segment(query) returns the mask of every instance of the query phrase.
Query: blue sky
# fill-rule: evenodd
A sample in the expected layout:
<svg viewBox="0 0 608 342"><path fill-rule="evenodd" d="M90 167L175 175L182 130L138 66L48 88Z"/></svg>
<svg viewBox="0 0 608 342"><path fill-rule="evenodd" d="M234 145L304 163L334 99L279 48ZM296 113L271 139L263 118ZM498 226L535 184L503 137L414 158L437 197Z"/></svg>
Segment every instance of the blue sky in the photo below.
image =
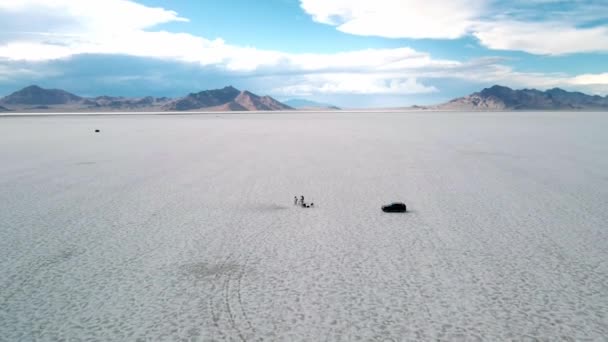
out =
<svg viewBox="0 0 608 342"><path fill-rule="evenodd" d="M494 0L385 0L363 1L339 0L268 0L255 2L242 0L210 1L162 0L89 0L0 0L0 96L30 84L65 89L80 95L181 96L190 92L230 85L280 99L301 98L333 103L343 107L393 106L437 103L496 84L519 88L562 88L606 95L608 89L608 1L515 0L507 2Z"/></svg>

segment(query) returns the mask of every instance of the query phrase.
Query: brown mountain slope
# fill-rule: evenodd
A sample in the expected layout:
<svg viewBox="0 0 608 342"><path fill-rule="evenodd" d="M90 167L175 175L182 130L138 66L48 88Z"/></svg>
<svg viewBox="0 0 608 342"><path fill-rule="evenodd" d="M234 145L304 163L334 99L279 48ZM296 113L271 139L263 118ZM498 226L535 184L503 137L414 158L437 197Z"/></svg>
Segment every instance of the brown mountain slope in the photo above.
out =
<svg viewBox="0 0 608 342"><path fill-rule="evenodd" d="M259 96L248 91L241 91L231 86L219 89L207 90L196 93L191 93L184 97L177 99L149 97L117 97L111 96L81 97L59 89L46 89L36 86L29 86L0 99L0 104L5 106L0 107L0 111L9 111L8 107L17 111L27 112L34 111L41 111L57 112L66 111L75 112L82 111L86 112L91 111L107 112L118 111L179 111L198 110L221 111L265 111L288 110L292 108L268 96Z"/></svg>
<svg viewBox="0 0 608 342"><path fill-rule="evenodd" d="M448 102L435 107L436 109L457 110L604 110L608 109L608 96L604 97L593 95L589 95L578 92L570 92L557 88L542 91L534 89L528 89L516 90L503 86L495 85L491 87L464 97L454 99Z"/></svg>
<svg viewBox="0 0 608 342"><path fill-rule="evenodd" d="M41 110L46 111L59 111L63 110L76 111L80 110L87 111L93 110L98 111L132 110L143 109L151 109L158 108L171 100L167 98L144 97L138 98L100 96L93 98L81 97L60 89L45 89L35 85L32 85L15 92L1 99L0 103L5 104L19 111Z"/></svg>
<svg viewBox="0 0 608 342"><path fill-rule="evenodd" d="M261 97L252 93L248 91L243 91L235 98L234 102L251 111L262 111L285 110L293 109L292 108L268 96Z"/></svg>
<svg viewBox="0 0 608 342"><path fill-rule="evenodd" d="M150 96L139 98L115 97L111 96L101 96L84 100L83 104L92 108L98 108L102 109L106 108L111 109L119 109L121 110L126 109L151 108L163 106L170 102L170 99L165 97L157 98Z"/></svg>
<svg viewBox="0 0 608 342"><path fill-rule="evenodd" d="M191 93L184 97L173 101L164 106L163 109L173 111L180 111L217 107L232 101L239 95L240 91L231 86L220 89L207 90L196 93Z"/></svg>
<svg viewBox="0 0 608 342"><path fill-rule="evenodd" d="M268 96L259 96L248 91L240 91L233 87L229 86L221 89L208 90L197 93L192 93L183 98L171 102L162 107L164 110L173 111L198 110L254 111L263 111L288 110L292 108Z"/></svg>
<svg viewBox="0 0 608 342"><path fill-rule="evenodd" d="M233 101L231 101L231 102L217 106L209 107L204 108L205 111L245 111L249 110L247 109L241 105Z"/></svg>
<svg viewBox="0 0 608 342"><path fill-rule="evenodd" d="M4 104L15 105L62 105L76 103L82 100L82 98L78 96L60 89L45 89L35 85L32 85L15 92L1 99L0 102Z"/></svg>

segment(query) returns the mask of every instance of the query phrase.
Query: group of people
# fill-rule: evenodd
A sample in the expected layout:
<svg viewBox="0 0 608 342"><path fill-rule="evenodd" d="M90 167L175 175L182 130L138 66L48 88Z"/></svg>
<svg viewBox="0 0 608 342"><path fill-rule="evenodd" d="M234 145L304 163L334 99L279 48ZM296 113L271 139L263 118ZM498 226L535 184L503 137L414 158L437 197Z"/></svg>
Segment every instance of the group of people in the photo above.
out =
<svg viewBox="0 0 608 342"><path fill-rule="evenodd" d="M314 203L307 204L303 195L302 194L298 200L298 196L294 196L294 205L299 205L304 208L309 208L314 207Z"/></svg>

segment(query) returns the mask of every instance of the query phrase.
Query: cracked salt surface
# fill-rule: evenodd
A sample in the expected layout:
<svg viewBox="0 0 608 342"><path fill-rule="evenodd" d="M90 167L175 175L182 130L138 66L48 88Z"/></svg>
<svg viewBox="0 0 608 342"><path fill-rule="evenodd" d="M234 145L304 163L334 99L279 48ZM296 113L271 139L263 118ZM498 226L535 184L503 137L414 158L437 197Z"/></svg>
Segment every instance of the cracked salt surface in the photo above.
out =
<svg viewBox="0 0 608 342"><path fill-rule="evenodd" d="M0 117L0 336L0 340L261 340L550 340L604 340L608 334L608 139L606 113L391 113L187 116ZM402 215L381 213L381 204L403 200L413 212ZM293 206L293 196L303 195L315 204L314 210Z"/></svg>

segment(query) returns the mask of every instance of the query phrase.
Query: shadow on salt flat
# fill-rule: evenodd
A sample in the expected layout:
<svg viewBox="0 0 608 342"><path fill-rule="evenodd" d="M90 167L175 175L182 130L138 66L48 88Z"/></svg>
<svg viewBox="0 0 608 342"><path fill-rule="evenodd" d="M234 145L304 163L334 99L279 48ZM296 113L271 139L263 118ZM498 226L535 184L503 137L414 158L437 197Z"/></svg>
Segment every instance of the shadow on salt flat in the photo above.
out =
<svg viewBox="0 0 608 342"><path fill-rule="evenodd" d="M247 206L241 209L259 212L272 212L284 210L289 209L289 207L275 204L252 204L254 205Z"/></svg>
<svg viewBox="0 0 608 342"><path fill-rule="evenodd" d="M24 277L19 283L15 291L0 293L0 307L6 304L5 303L19 292L21 288L30 282L37 275L42 272L48 271L51 268L62 264L71 260L72 259L84 254L84 250L79 249L75 247L69 247L49 256L43 257L30 265L27 272L22 272Z"/></svg>
<svg viewBox="0 0 608 342"><path fill-rule="evenodd" d="M522 156L498 151L494 151L472 150L468 150L461 149L457 150L457 152L463 155L473 156L478 157L483 157L487 156L492 157L503 157L516 159L520 159L523 157Z"/></svg>
<svg viewBox="0 0 608 342"><path fill-rule="evenodd" d="M243 267L237 264L232 263L228 263L212 264L204 262L197 262L199 263L184 264L179 267L180 274L185 277L197 280L200 280L220 275L225 275L244 271Z"/></svg>
<svg viewBox="0 0 608 342"><path fill-rule="evenodd" d="M48 268L57 264L63 263L80 255L84 254L84 250L80 249L76 247L70 247L60 251L60 252L47 257L43 259L40 263L41 268Z"/></svg>

